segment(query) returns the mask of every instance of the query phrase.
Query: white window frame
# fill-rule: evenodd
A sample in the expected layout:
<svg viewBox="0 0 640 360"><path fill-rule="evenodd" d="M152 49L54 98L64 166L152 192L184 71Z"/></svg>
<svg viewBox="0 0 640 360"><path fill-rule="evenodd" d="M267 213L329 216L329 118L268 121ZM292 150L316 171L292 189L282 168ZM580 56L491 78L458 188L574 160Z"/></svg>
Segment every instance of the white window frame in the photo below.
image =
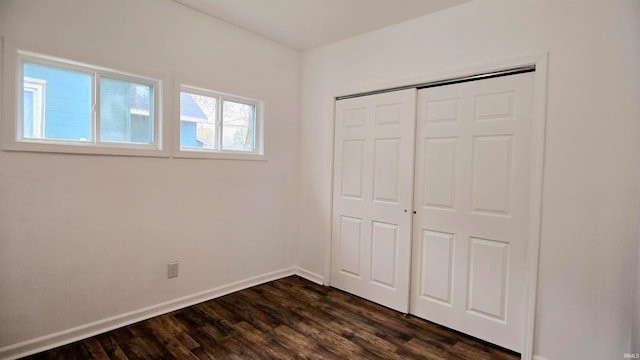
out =
<svg viewBox="0 0 640 360"><path fill-rule="evenodd" d="M11 151L22 151L68 153L137 156L170 157L170 149L165 146L162 111L163 81L157 78L138 75L70 60L12 48L7 45L5 37L4 46L4 68L7 80L13 77L15 81L3 81L3 95L6 99L4 103L9 104L3 112L3 149ZM23 135L23 100L24 82L23 71L25 63L41 65L58 69L87 74L91 77L91 138L87 141L35 138L28 138ZM153 88L153 103L152 144L147 144L124 143L100 141L100 80L104 77L147 85Z"/></svg>
<svg viewBox="0 0 640 360"><path fill-rule="evenodd" d="M263 118L264 106L264 102L262 101L216 91L194 86L182 84L176 84L178 104L177 109L177 124L175 128L174 147L174 157L181 158L201 158L222 159L245 160L267 160L264 150L264 122ZM216 131L216 139L217 149L181 148L180 143L181 106L180 101L182 92L216 98L216 119L215 123ZM251 105L255 107L254 132L254 151L228 150L222 150L223 106L223 101L230 101L242 104ZM185 121L193 121L193 119L185 119Z"/></svg>

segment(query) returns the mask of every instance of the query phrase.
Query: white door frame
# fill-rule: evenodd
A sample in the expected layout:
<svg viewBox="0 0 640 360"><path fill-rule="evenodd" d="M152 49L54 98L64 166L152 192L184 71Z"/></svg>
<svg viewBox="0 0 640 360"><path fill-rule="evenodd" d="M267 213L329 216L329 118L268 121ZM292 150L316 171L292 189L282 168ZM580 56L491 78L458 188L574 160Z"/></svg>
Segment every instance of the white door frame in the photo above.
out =
<svg viewBox="0 0 640 360"><path fill-rule="evenodd" d="M372 86L364 88L340 89L335 90L331 99L334 117L335 113L335 102L337 97L412 84L424 83L489 72L505 70L517 67L535 65L534 82L532 149L529 232L527 240L525 306L524 338L522 344L521 360L532 360L535 328L536 306L541 228L545 145L548 59L550 53L546 52L541 54L499 62L423 76L412 80ZM329 236L325 243L324 284L331 284L331 244L332 240ZM335 146L332 146L331 163L331 179L333 179L333 159ZM335 117L332 124L332 142L335 137ZM333 194L333 181L331 181L330 193ZM331 227L329 233L333 233ZM333 204L331 199L331 210Z"/></svg>

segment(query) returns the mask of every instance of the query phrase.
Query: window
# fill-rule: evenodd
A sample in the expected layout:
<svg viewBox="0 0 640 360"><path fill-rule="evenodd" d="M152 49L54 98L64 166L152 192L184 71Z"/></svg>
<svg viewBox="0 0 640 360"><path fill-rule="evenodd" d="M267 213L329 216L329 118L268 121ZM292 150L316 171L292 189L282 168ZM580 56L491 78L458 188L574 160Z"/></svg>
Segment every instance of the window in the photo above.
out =
<svg viewBox="0 0 640 360"><path fill-rule="evenodd" d="M19 51L18 56L19 79L23 80L18 87L14 146L8 149L42 151L129 154L144 154L163 149L159 132L161 123L158 114L161 81L65 60Z"/></svg>
<svg viewBox="0 0 640 360"><path fill-rule="evenodd" d="M262 155L262 136L260 122L260 101L253 100L186 86L182 86L180 94L180 107L179 150L183 152L217 154L229 154Z"/></svg>

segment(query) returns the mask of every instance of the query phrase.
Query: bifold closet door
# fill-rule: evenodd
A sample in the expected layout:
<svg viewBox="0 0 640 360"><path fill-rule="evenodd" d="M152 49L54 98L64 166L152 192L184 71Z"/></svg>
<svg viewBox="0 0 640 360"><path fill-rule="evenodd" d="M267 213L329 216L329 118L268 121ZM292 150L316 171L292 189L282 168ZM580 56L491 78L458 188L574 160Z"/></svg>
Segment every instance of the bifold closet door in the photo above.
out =
<svg viewBox="0 0 640 360"><path fill-rule="evenodd" d="M331 271L331 284L335 287L402 312L408 313L410 273L410 260L412 224L413 179L416 89L399 91L336 101L334 160L333 207Z"/></svg>
<svg viewBox="0 0 640 360"><path fill-rule="evenodd" d="M418 91L416 143L415 209L412 257L412 290L410 312L418 316L515 351L520 351L523 337L526 251L529 222L532 115L534 72L425 89Z"/></svg>

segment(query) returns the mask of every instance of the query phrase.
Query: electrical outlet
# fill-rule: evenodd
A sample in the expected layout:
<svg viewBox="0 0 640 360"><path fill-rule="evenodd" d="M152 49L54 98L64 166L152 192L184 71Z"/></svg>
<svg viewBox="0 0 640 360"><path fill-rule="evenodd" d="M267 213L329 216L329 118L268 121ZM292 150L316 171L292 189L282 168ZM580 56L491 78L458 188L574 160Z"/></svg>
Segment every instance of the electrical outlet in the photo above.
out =
<svg viewBox="0 0 640 360"><path fill-rule="evenodd" d="M172 262L167 264L167 274L168 278L174 278L178 277L179 262Z"/></svg>

